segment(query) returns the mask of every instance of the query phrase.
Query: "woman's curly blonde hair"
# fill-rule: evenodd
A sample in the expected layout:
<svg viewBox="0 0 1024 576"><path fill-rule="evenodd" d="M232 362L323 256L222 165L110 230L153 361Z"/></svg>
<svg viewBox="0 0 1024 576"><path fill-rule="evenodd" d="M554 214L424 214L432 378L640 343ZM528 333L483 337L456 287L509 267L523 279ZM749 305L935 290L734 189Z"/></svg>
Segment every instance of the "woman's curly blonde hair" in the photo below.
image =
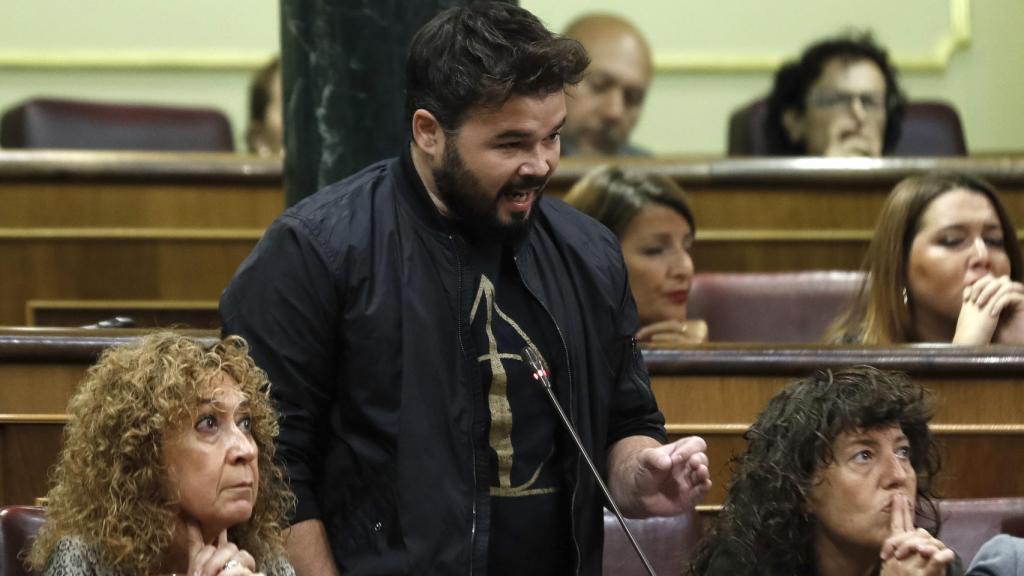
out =
<svg viewBox="0 0 1024 576"><path fill-rule="evenodd" d="M249 356L247 343L239 337L230 337L211 345L181 334L166 332L145 336L135 343L106 350L69 403L69 420L64 432L62 453L52 475L45 523L34 541L27 560L34 570L43 570L54 547L63 538L76 538L95 549L106 566L119 572L144 574L153 571L171 545L178 520L175 494L171 494L163 454L165 437L197 415L199 400L213 377L221 371L231 376L251 403L252 435L258 448L260 486L250 521L229 530L230 540L253 555L259 567L284 552L283 530L295 501L276 462L274 440L280 430L268 396L270 382Z"/></svg>

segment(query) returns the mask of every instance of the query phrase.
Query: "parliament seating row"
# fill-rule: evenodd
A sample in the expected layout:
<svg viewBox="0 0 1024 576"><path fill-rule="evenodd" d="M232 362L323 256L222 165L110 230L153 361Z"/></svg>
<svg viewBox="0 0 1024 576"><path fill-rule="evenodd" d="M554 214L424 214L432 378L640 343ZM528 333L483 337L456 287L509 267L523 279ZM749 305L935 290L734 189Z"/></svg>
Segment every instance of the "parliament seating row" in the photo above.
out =
<svg viewBox="0 0 1024 576"><path fill-rule="evenodd" d="M771 273L699 273L694 276L689 305L690 317L707 320L711 342L819 342L827 326L851 300L862 278L859 272L827 271ZM27 325L46 327L74 327L92 325L111 318L125 318L128 326L140 328L182 326L201 329L219 329L218 301L93 301L60 301L32 300L27 303Z"/></svg>
<svg viewBox="0 0 1024 576"><path fill-rule="evenodd" d="M233 272L283 206L280 162L222 154L185 154L0 151L0 267L10 280L0 283L0 325L25 325L31 302L91 302L99 308L114 301L151 302L214 302ZM882 202L895 181L909 174L936 168L969 170L990 178L1001 188L1010 214L1024 214L1024 162L1016 159L776 159L740 160L651 159L630 161L636 168L668 174L688 189L697 219L697 241L693 253L699 272L750 272L858 269ZM548 189L553 196L562 193L595 163L565 158Z"/></svg>
<svg viewBox="0 0 1024 576"><path fill-rule="evenodd" d="M8 148L120 150L188 150L233 151L230 123L222 112L210 109L151 105L140 105L47 98L34 98L5 111L0 122L0 146ZM906 104L901 130L901 137L892 153L897 156L963 156L968 152L958 113L949 103L935 101L911 101ZM728 151L729 156L776 156L783 152L772 148L765 134L766 98L759 98L735 111L729 118Z"/></svg>
<svg viewBox="0 0 1024 576"><path fill-rule="evenodd" d="M1019 409L1024 402L1024 351L1018 348L994 346L975 348L939 346L878 348L864 347L713 344L679 349L651 348L644 351L655 395L666 420L667 431L673 438L697 433L707 439L713 478L729 478L731 458L744 448L743 434L770 397L785 384L819 369L864 364L905 372L934 392L937 402L933 431L944 452L944 468L939 481L940 495L951 498L1024 497L1024 477L1015 466L1024 459L1024 416ZM105 347L123 343L145 332L137 330L0 329L0 504L30 503L46 492L46 472L59 452L66 405L88 366ZM709 505L723 502L725 482L716 482L707 501ZM194 334L213 340L218 333L203 330Z"/></svg>
<svg viewBox="0 0 1024 576"><path fill-rule="evenodd" d="M965 563L969 563L983 543L997 534L1009 534L1024 538L1024 498L944 500L939 502L941 517L944 523L938 537L957 553ZM705 530L701 515L692 512L673 517L625 520L655 572L659 574L681 574L698 549ZM32 506L11 506L0 508L0 576L31 576L21 562L26 546L45 520L45 508ZM604 517L603 573L610 576L645 576L647 572L614 515L606 509Z"/></svg>

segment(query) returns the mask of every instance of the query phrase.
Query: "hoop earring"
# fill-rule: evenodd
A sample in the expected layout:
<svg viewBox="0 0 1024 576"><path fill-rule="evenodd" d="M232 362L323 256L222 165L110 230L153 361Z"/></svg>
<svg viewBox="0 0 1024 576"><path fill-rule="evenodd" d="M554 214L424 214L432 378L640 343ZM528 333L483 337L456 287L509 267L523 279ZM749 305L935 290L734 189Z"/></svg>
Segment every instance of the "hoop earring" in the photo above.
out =
<svg viewBox="0 0 1024 576"><path fill-rule="evenodd" d="M908 306L909 304L909 299L908 292L906 287L902 287L902 298L904 306Z"/></svg>

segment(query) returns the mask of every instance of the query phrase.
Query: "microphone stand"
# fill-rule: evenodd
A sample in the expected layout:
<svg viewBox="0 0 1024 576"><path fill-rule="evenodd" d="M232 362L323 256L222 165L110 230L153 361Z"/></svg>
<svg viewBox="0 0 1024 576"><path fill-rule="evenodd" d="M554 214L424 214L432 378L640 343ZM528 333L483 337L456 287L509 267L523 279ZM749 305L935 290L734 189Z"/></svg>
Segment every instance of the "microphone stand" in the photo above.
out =
<svg viewBox="0 0 1024 576"><path fill-rule="evenodd" d="M656 576L655 571L626 523L625 519L612 497L600 474L586 450L577 432L553 393L552 385L548 377L548 372L540 355L528 345L521 352L521 357L531 369L533 378L541 383L551 403L555 409L564 427L572 438L590 470L627 537L650 576Z"/></svg>

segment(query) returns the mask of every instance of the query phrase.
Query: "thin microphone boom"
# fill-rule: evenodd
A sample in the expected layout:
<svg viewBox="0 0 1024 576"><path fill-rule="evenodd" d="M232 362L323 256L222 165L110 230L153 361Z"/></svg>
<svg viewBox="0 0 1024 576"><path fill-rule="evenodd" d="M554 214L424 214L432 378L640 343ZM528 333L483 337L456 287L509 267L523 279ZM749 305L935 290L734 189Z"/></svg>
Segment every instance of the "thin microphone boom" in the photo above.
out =
<svg viewBox="0 0 1024 576"><path fill-rule="evenodd" d="M521 357L531 369L533 378L541 383L551 403L555 409L563 425L574 441L580 453L586 462L594 478L601 489L609 505L649 575L656 576L655 571L632 533L628 527L622 514L613 499L601 476L586 450L577 432L553 393L552 385L548 377L548 372L543 360L533 348L526 346L521 352Z"/></svg>

